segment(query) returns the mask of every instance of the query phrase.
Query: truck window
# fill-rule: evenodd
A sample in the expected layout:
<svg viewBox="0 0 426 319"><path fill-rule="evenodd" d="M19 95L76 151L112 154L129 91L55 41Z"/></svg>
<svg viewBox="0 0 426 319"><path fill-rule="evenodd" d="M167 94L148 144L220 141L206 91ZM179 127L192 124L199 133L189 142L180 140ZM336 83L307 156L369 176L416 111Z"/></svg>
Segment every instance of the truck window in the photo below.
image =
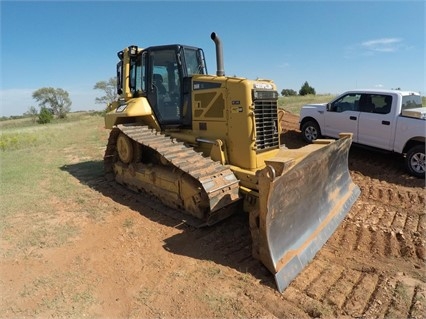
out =
<svg viewBox="0 0 426 319"><path fill-rule="evenodd" d="M360 100L361 94L348 94L335 101L331 104L330 111L335 112L354 111L358 111L359 109L358 105Z"/></svg>
<svg viewBox="0 0 426 319"><path fill-rule="evenodd" d="M416 108L421 108L422 106L422 101L420 96L418 95L408 95L406 96L402 96L402 110Z"/></svg>
<svg viewBox="0 0 426 319"><path fill-rule="evenodd" d="M370 94L362 94L362 95L359 101L359 108L361 112L364 112L369 113L373 112L375 108L375 104L373 100L374 95Z"/></svg>
<svg viewBox="0 0 426 319"><path fill-rule="evenodd" d="M390 95L372 95L372 101L374 105L373 113L382 114L389 114L391 110L392 102L392 96Z"/></svg>

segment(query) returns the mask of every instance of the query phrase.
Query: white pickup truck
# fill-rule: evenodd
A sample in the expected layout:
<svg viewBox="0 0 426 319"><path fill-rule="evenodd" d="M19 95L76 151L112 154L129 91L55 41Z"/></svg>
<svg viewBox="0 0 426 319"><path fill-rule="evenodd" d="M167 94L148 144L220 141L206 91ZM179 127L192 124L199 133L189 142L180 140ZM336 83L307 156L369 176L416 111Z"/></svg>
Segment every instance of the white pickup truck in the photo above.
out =
<svg viewBox="0 0 426 319"><path fill-rule="evenodd" d="M337 138L341 132L352 132L354 143L385 150L405 155L405 166L409 173L418 177L425 177L425 151L426 121L426 107L422 107L422 99L418 93L395 90L353 90L341 94L329 103L303 105L300 114L300 130L305 141L310 142L323 136Z"/></svg>

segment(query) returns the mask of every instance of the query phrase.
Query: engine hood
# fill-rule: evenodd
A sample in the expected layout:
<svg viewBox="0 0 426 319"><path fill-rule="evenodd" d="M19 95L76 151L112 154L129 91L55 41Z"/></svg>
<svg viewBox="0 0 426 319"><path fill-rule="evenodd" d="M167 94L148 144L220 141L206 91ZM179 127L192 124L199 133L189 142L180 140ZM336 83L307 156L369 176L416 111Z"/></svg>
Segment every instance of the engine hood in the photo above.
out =
<svg viewBox="0 0 426 319"><path fill-rule="evenodd" d="M307 104L302 107L304 109L313 109L324 110L325 112L326 108L326 105L328 104L324 103L319 103L321 104Z"/></svg>

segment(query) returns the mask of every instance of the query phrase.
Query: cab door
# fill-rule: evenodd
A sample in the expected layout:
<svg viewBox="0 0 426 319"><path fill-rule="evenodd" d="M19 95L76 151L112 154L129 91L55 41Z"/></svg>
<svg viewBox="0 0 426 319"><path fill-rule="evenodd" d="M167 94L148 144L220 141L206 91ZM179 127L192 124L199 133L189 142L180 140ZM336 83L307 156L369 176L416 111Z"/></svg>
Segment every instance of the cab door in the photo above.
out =
<svg viewBox="0 0 426 319"><path fill-rule="evenodd" d="M324 117L324 124L322 132L323 135L338 138L340 133L353 133L353 142L357 142L358 136L358 126L360 114L358 104L361 94L351 93L339 98L328 105L326 113Z"/></svg>
<svg viewBox="0 0 426 319"><path fill-rule="evenodd" d="M180 75L177 54L178 46L163 46L161 47L152 47L149 51L149 71L148 77L149 81L148 98L157 120L162 126L182 124L181 113L181 100Z"/></svg>
<svg viewBox="0 0 426 319"><path fill-rule="evenodd" d="M359 120L358 139L358 143L387 150L392 150L393 143L392 138L393 134L392 133L396 124L396 121L391 111L392 100L392 96L380 94L368 94L372 103L372 107L365 107L363 106L359 109L361 110Z"/></svg>

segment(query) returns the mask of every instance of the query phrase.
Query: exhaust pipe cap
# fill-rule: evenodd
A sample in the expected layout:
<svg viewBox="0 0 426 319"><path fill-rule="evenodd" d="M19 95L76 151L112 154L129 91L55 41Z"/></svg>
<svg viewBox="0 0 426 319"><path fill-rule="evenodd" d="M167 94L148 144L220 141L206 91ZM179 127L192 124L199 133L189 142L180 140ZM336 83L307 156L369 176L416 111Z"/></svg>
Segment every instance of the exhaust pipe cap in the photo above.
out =
<svg viewBox="0 0 426 319"><path fill-rule="evenodd" d="M222 44L221 40L215 32L212 32L211 35L211 39L215 42L216 48L216 55L217 69L217 73L216 71L217 76L223 76L225 75L223 59Z"/></svg>

